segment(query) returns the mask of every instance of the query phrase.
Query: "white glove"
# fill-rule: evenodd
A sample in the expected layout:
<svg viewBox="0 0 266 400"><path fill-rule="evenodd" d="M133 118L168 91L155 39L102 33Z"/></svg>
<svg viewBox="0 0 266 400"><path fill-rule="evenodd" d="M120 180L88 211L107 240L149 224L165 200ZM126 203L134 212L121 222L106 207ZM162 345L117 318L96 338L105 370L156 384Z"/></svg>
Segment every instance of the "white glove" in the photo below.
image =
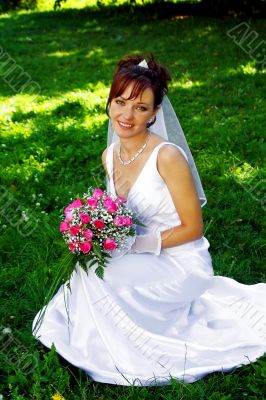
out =
<svg viewBox="0 0 266 400"><path fill-rule="evenodd" d="M118 248L114 251L111 253L112 257L117 259L123 257L124 254L130 253L131 248L135 240L136 236L136 235L132 236L129 236L123 244L122 248Z"/></svg>
<svg viewBox="0 0 266 400"><path fill-rule="evenodd" d="M137 235L135 241L132 246L130 250L130 253L143 253L148 252L156 254L154 255L159 255L161 251L161 236L160 231L154 231L150 233L145 235Z"/></svg>

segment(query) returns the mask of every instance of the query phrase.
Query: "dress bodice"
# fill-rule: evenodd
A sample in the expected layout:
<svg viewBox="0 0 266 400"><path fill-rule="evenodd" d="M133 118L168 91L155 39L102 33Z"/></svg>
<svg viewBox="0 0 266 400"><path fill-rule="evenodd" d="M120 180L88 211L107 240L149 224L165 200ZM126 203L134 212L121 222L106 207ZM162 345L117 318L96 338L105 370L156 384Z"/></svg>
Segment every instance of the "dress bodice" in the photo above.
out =
<svg viewBox="0 0 266 400"><path fill-rule="evenodd" d="M153 150L134 183L129 191L126 206L132 210L136 216L146 227L138 227L138 234L145 233L150 230L157 230L162 231L181 224L181 221L173 202L171 195L165 182L159 173L157 167L157 158L159 150L163 145L168 144L176 146L181 152L187 160L187 157L182 148L175 144L167 142L160 142ZM108 174L110 178L109 187L110 194L115 197L117 196L113 175L114 142L107 148L106 163ZM178 246L179 249L186 247L193 247L194 242L197 245L206 238L200 238L200 239Z"/></svg>

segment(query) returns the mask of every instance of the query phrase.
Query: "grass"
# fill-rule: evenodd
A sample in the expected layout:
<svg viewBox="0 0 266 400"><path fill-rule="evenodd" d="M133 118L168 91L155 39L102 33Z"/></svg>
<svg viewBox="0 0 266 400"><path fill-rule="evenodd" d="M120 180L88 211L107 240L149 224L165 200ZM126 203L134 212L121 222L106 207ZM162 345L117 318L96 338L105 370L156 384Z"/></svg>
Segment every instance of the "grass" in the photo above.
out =
<svg viewBox="0 0 266 400"><path fill-rule="evenodd" d="M31 325L33 318L45 300L47 289L54 277L62 255L58 227L60 210L78 193L86 189L89 184L104 186L105 178L100 162L102 150L106 147L107 118L104 112L106 98L115 64L121 56L130 52L154 52L158 59L168 67L173 77L169 90L169 96L179 117L198 167L208 201L203 210L205 234L209 241L215 274L231 277L246 285L265 281L265 194L264 190L265 174L263 163L265 156L264 132L265 128L265 70L228 37L227 32L241 21L233 18L216 19L183 16L161 17L159 12L145 7L134 13L127 7L100 9L88 6L80 10L68 8L75 1L68 0L60 12L49 11L49 3L34 12L14 12L0 16L1 49L16 61L42 89L38 95L16 92L1 77L0 146L1 211L0 218L1 268L0 273L1 289L0 318L2 328L10 327L13 333L0 336L2 346L0 354L1 373L0 390L5 399L20 400L38 399L49 400L54 393L61 393L67 400L94 399L187 399L263 399L266 373L266 357L230 373L214 373L190 386L178 381L167 387L134 388L100 384L66 362L52 350L48 351L31 336ZM259 40L265 39L265 20L247 20L251 30L257 31ZM32 357L37 366L26 374L19 366L23 355ZM27 233L34 223L37 227L31 234ZM22 214L24 223L18 224Z"/></svg>

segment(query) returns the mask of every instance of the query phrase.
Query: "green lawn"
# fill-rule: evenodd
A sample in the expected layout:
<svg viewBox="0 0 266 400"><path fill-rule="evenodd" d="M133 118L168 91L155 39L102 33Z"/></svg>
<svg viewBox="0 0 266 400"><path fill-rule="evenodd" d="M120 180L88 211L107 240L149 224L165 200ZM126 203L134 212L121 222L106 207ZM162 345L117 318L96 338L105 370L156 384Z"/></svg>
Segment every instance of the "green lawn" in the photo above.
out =
<svg viewBox="0 0 266 400"><path fill-rule="evenodd" d="M144 10L134 13L128 8L99 10L89 7L80 10L68 8L79 3L69 0L58 12L48 11L52 2L43 2L39 10L32 12L17 12L0 16L0 102L0 165L1 193L0 234L1 240L0 301L0 392L6 400L51 399L52 394L61 393L66 400L153 399L175 400L180 399L262 399L266 375L266 358L229 373L215 373L193 384L178 382L166 387L134 388L101 384L93 381L83 372L71 366L53 351L48 351L31 336L31 325L35 314L44 303L48 288L54 280L62 254L61 238L58 230L61 210L78 193L83 193L90 184L104 187L105 179L101 163L101 152L106 146L107 117L104 111L109 86L115 65L120 57L131 52L154 52L158 59L168 67L173 77L169 90L169 95L181 122L198 167L208 201L203 210L206 237L209 241L215 274L231 277L246 285L265 281L265 169L263 163L265 156L265 69L230 38L226 32L242 21L234 18L212 19L200 17L177 16L160 18L160 13ZM13 88L3 66L4 57L14 60L41 89L32 93ZM265 19L245 21L258 35L257 43L265 38ZM21 368L26 357L31 361L27 370ZM12 334L2 334L2 328L11 328Z"/></svg>

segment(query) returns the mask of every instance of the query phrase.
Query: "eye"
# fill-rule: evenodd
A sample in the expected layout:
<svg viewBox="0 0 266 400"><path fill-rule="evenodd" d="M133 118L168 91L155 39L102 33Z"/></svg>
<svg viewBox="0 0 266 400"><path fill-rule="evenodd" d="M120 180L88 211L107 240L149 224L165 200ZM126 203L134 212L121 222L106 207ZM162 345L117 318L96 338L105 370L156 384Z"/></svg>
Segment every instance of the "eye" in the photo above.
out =
<svg viewBox="0 0 266 400"><path fill-rule="evenodd" d="M125 103L121 100L118 99L114 101L118 104L122 104Z"/></svg>
<svg viewBox="0 0 266 400"><path fill-rule="evenodd" d="M147 111L147 108L146 108L142 106L137 107L142 111Z"/></svg>

